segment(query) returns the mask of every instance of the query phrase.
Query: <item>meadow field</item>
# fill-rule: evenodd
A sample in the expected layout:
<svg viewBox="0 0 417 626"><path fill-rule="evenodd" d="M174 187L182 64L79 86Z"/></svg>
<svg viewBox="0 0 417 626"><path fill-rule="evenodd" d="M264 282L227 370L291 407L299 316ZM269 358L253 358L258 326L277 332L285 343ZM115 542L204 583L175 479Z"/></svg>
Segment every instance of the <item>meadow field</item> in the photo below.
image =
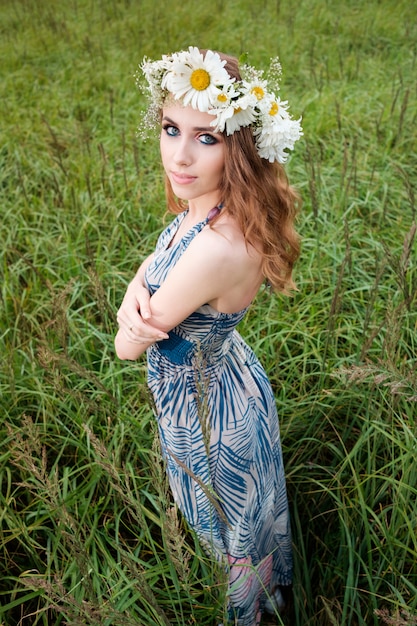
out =
<svg viewBox="0 0 417 626"><path fill-rule="evenodd" d="M304 200L297 227L304 243L296 270L297 294L285 299L262 290L239 329L264 364L273 385L279 411L292 521L295 564L293 596L286 613L269 622L288 626L409 626L417 624L417 255L416 220L417 146L417 14L414 0L215 0L208 2L176 0L0 0L0 484L0 626L58 625L125 626L209 626L224 621L225 575L208 559L172 506L147 391L145 358L133 363L117 361L113 346L117 309L132 273L153 247L160 229L167 223L157 137L144 143L136 132L143 100L133 77L144 55L153 58L194 45L247 56L250 64L267 69L270 58L278 55L283 67L280 97L289 99L294 117L303 116L304 136L286 165L289 177Z"/></svg>

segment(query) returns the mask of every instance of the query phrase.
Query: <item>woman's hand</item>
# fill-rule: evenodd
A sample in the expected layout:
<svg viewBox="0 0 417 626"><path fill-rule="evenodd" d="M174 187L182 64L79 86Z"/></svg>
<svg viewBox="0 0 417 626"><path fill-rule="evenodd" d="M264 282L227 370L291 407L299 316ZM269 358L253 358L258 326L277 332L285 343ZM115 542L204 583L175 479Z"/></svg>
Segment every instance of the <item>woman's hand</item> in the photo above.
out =
<svg viewBox="0 0 417 626"><path fill-rule="evenodd" d="M135 285L131 283L126 292L117 314L117 319L119 327L130 341L139 343L143 342L156 341L169 338L167 334L154 327L147 321L151 318L150 301L150 296L148 291L143 285Z"/></svg>
<svg viewBox="0 0 417 626"><path fill-rule="evenodd" d="M151 345L156 342L169 338L166 333L154 327L147 320L151 319L150 296L148 291L141 283L141 281L137 275L129 285L117 314L117 319L119 326L119 330L116 336L115 342L116 352L120 359L129 359L133 360L137 358Z"/></svg>

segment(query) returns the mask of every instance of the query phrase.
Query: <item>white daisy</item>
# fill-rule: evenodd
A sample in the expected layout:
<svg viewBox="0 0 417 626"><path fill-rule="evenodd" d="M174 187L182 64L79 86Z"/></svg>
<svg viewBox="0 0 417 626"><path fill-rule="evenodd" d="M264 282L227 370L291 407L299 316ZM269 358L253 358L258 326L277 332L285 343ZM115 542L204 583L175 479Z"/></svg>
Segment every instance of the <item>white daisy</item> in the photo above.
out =
<svg viewBox="0 0 417 626"><path fill-rule="evenodd" d="M173 55L173 60L171 66L162 80L162 87L172 93L176 99L182 98L185 106L190 105L199 111L206 112L211 108L221 90L233 82L224 67L227 61L222 61L219 55L212 51L207 51L204 58L197 47L190 47L188 52L183 52Z"/></svg>
<svg viewBox="0 0 417 626"><path fill-rule="evenodd" d="M232 114L226 116L225 125L227 136L232 134L241 127L250 125L254 123L256 119L256 112L253 105L253 98L250 96L243 96L232 103Z"/></svg>
<svg viewBox="0 0 417 626"><path fill-rule="evenodd" d="M254 104L253 97L249 95L244 95L240 97L228 100L226 104L210 110L208 112L216 116L216 122L212 124L215 125L217 132L222 132L226 131L227 135L231 135L242 126L250 126L256 119L256 113L253 104Z"/></svg>
<svg viewBox="0 0 417 626"><path fill-rule="evenodd" d="M234 88L233 83L222 88L217 95L215 100L212 104L212 108L208 109L208 113L217 117L211 124L215 129L216 132L224 132L226 120L233 114L233 101L239 97L239 93Z"/></svg>
<svg viewBox="0 0 417 626"><path fill-rule="evenodd" d="M243 81L243 84L248 94L252 95L256 101L257 104L261 104L268 95L267 86L267 82L263 80L260 80L251 82Z"/></svg>

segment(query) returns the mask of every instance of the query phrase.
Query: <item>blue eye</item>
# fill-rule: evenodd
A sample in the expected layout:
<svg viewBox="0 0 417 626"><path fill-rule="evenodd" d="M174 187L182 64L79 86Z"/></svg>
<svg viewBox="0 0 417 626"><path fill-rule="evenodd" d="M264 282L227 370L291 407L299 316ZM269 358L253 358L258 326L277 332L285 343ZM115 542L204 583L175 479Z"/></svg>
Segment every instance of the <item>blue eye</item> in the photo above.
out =
<svg viewBox="0 0 417 626"><path fill-rule="evenodd" d="M174 137L177 136L179 133L179 129L173 125L167 124L163 126L163 129L169 137L170 136Z"/></svg>
<svg viewBox="0 0 417 626"><path fill-rule="evenodd" d="M201 142L202 143L206 145L213 145L217 143L218 141L215 137L209 134L204 134L200 136L199 139Z"/></svg>

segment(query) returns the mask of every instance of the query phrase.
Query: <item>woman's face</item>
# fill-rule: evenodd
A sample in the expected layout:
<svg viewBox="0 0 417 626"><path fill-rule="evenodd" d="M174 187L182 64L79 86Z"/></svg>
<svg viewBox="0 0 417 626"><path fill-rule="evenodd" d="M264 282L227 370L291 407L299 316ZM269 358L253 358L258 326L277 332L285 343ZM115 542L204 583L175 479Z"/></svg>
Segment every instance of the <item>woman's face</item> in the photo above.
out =
<svg viewBox="0 0 417 626"><path fill-rule="evenodd" d="M162 114L160 145L162 161L166 173L170 181L174 194L180 199L189 201L190 206L210 208L220 202L219 189L223 174L225 154L224 140L222 134L213 132L213 127L209 124L215 119L212 115L198 111L189 106L185 107L171 100L163 109Z"/></svg>

